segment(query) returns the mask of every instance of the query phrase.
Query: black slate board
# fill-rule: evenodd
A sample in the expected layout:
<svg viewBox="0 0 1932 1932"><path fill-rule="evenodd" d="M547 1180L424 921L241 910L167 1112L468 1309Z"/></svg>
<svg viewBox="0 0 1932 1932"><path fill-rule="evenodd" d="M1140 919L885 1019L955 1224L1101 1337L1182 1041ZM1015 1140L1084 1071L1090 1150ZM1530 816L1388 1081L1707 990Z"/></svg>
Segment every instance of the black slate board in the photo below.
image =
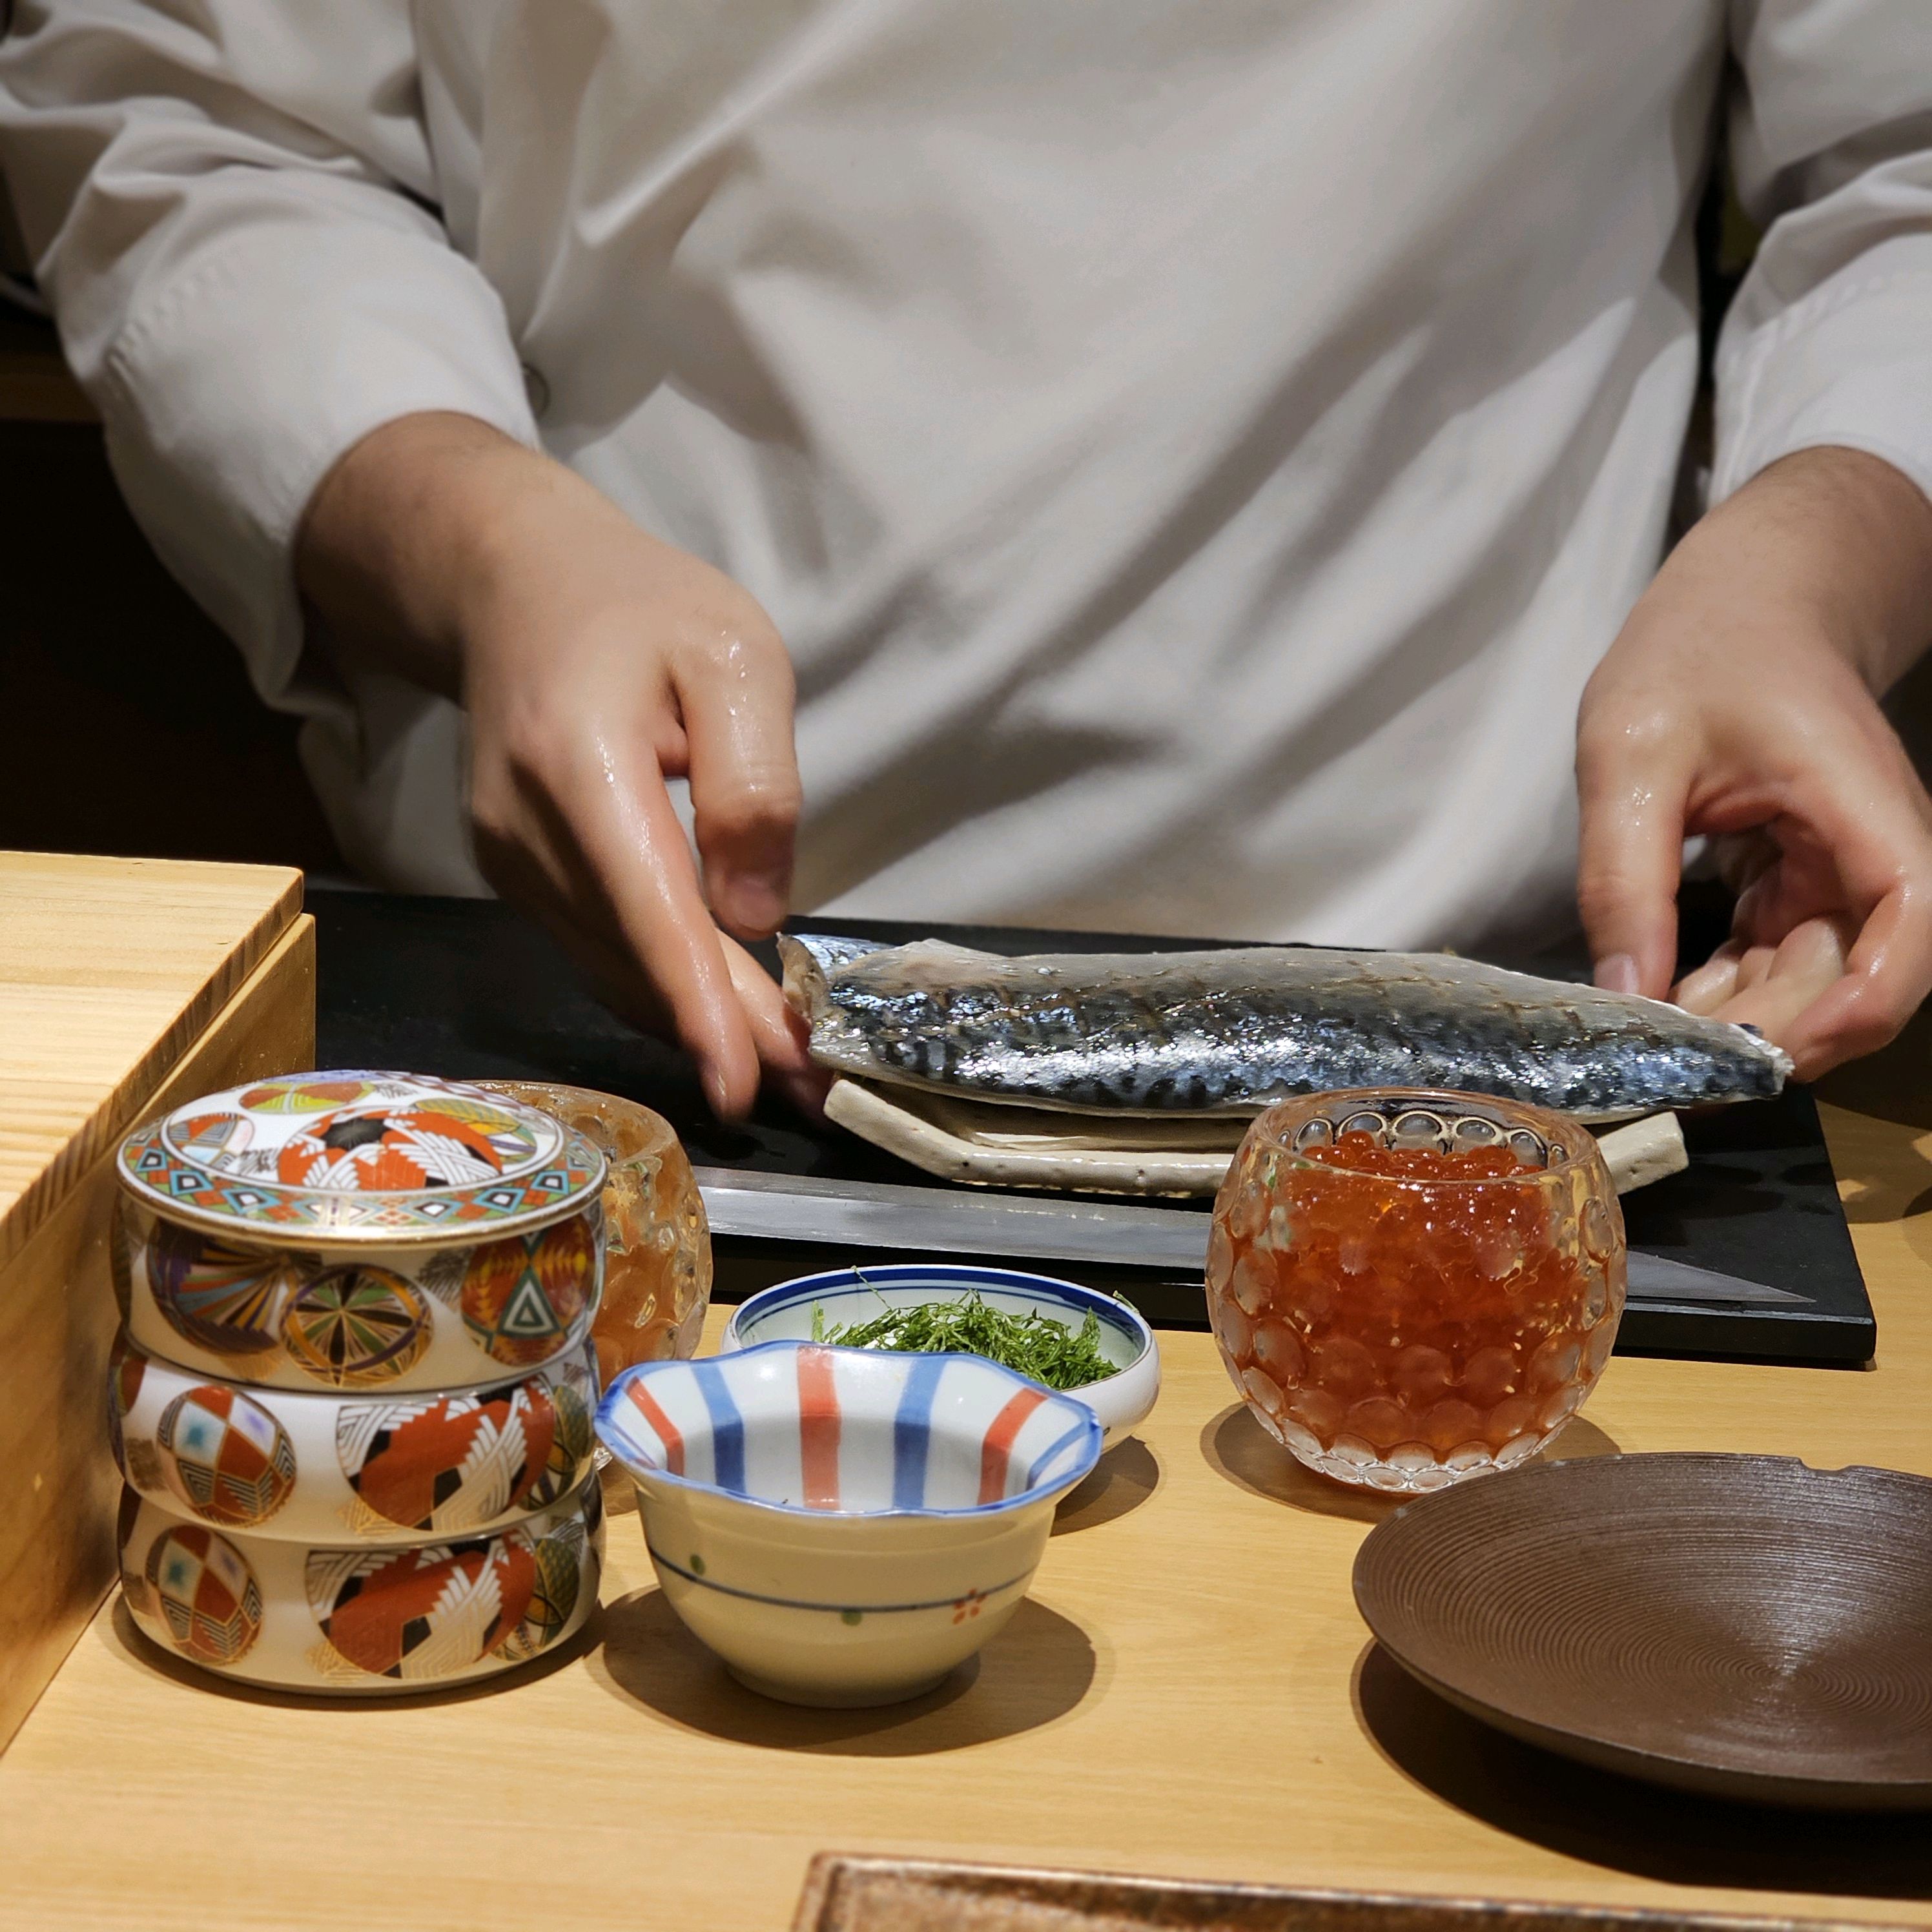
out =
<svg viewBox="0 0 1932 1932"><path fill-rule="evenodd" d="M500 903L311 890L308 903L320 927L318 1060L323 1066L400 1066L457 1076L548 1078L643 1100L668 1117L698 1164L773 1172L943 1186L866 1143L767 1103L742 1127L724 1126L710 1116L690 1064L674 1048L638 1033L595 1002L546 937ZM1639 1192L1624 1204L1633 1246L1810 1297L1810 1306L1636 1306L1625 1315L1618 1350L1845 1364L1870 1359L1876 1331L1810 1095L1795 1088L1778 1100L1729 1108L1687 1122L1690 1171ZM813 928L897 940L931 934L992 951L1104 950L1149 944L1117 936L821 920ZM795 1244L718 1240L717 1295L729 1300L784 1276L848 1263L850 1256ZM1164 1326L1204 1327L1199 1282L1062 1266L1052 1270L1124 1292ZM1563 962L1509 962L1561 971Z"/></svg>

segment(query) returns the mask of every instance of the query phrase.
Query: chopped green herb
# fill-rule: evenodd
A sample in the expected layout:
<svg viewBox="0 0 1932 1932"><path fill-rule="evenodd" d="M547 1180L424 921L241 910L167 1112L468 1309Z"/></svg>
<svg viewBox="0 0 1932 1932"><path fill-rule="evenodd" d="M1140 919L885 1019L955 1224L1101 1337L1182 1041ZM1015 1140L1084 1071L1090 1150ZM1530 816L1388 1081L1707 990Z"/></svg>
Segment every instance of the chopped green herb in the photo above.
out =
<svg viewBox="0 0 1932 1932"><path fill-rule="evenodd" d="M1076 1388L1114 1375L1117 1366L1100 1352L1099 1318L1090 1312L1078 1330L1034 1309L1022 1316L985 1303L976 1288L959 1299L892 1307L867 1322L829 1328L821 1307L812 1310L812 1340L834 1345L900 1352L971 1353L986 1358L1058 1390Z"/></svg>

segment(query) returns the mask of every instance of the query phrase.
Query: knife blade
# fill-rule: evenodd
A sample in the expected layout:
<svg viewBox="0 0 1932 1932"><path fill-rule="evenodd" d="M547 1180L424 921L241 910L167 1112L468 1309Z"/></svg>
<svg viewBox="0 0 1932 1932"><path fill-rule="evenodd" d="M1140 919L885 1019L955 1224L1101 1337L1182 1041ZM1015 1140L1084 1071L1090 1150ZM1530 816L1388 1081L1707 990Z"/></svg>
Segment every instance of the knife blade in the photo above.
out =
<svg viewBox="0 0 1932 1932"><path fill-rule="evenodd" d="M1795 1308L1814 1306L1813 1298L1634 1249L1628 1252L1628 1288L1630 1301L1649 1306L1714 1303L1786 1306Z"/></svg>
<svg viewBox="0 0 1932 1932"><path fill-rule="evenodd" d="M1197 1274L1204 1268L1208 1219L1201 1210L808 1177L700 1167L694 1171L714 1234L821 1244L1094 1264ZM1630 1299L1649 1304L1811 1305L1804 1295L1635 1250L1630 1255Z"/></svg>

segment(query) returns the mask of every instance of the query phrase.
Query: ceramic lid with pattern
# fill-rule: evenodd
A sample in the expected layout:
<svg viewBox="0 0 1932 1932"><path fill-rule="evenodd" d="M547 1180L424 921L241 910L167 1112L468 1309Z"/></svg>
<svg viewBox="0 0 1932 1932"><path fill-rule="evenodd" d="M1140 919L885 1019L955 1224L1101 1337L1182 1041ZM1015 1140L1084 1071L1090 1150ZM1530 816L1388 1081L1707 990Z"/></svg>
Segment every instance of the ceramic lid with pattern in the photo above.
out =
<svg viewBox="0 0 1932 1932"><path fill-rule="evenodd" d="M380 1245L480 1239L543 1224L597 1202L605 1178L604 1156L587 1141L538 1110L465 1083L395 1072L346 1071L279 1076L191 1101L128 1136L118 1154L119 1178L129 1192L172 1220L240 1237L303 1244L345 1242Z"/></svg>

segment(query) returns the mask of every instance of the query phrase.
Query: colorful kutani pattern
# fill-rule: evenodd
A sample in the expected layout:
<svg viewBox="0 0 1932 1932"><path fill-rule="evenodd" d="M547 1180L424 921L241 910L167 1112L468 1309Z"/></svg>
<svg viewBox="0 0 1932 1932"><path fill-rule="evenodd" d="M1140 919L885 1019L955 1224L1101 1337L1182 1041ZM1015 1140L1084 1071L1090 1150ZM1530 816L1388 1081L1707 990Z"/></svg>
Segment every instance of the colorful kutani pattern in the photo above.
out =
<svg viewBox="0 0 1932 1932"><path fill-rule="evenodd" d="M493 1388L448 1394L411 1403L344 1405L337 1420L337 1450L342 1471L358 1501L351 1526L359 1531L396 1527L447 1534L476 1529L518 1509L540 1509L556 1501L580 1475L593 1448L590 1406L577 1383L589 1382L587 1370L577 1366L570 1377L538 1378Z"/></svg>
<svg viewBox="0 0 1932 1932"><path fill-rule="evenodd" d="M533 1486L528 1500L532 1506L547 1505L560 1499L579 1479L592 1461L596 1446L594 1420L595 1388L588 1370L573 1372L553 1384L550 1393L556 1419L550 1453L544 1468Z"/></svg>
<svg viewBox="0 0 1932 1932"><path fill-rule="evenodd" d="M322 1116L284 1142L277 1156L276 1178L288 1187L337 1192L406 1192L430 1188L458 1187L497 1180L527 1163L536 1146L536 1136L506 1111L466 1102L431 1101L406 1107L372 1102Z"/></svg>
<svg viewBox="0 0 1932 1932"><path fill-rule="evenodd" d="M545 1218L602 1188L603 1160L591 1144L537 1110L464 1084L393 1073L300 1076L235 1089L193 1102L123 1142L121 1176L135 1192L165 1210L188 1218L338 1236L417 1235Z"/></svg>
<svg viewBox="0 0 1932 1932"><path fill-rule="evenodd" d="M231 1543L200 1525L176 1525L160 1534L149 1550L143 1574L147 1603L164 1624L176 1649L194 1662L218 1667L234 1664L247 1653L260 1632L263 1610L261 1592L249 1565Z"/></svg>
<svg viewBox="0 0 1932 1932"><path fill-rule="evenodd" d="M238 1108L251 1114L308 1115L328 1111L372 1096L376 1090L371 1078L355 1074L267 1081L240 1091L235 1102Z"/></svg>
<svg viewBox="0 0 1932 1932"><path fill-rule="evenodd" d="M513 1366L532 1366L557 1354L592 1300L596 1290L597 1246L593 1218L584 1214L530 1235L514 1236L479 1245L470 1252L458 1292L458 1307L472 1339L494 1359Z"/></svg>
<svg viewBox="0 0 1932 1932"><path fill-rule="evenodd" d="M168 1490L196 1516L226 1526L248 1528L267 1520L286 1503L296 1478L296 1462L292 1444L278 1420L269 1412L239 1390L204 1384L177 1396L163 1412L156 1432L161 1473Z"/></svg>
<svg viewBox="0 0 1932 1932"><path fill-rule="evenodd" d="M141 1259L150 1290L165 1321L182 1338L221 1357L242 1358L266 1354L276 1349L283 1305L316 1258L238 1245L158 1219L151 1226Z"/></svg>
<svg viewBox="0 0 1932 1932"><path fill-rule="evenodd" d="M326 1269L304 1281L289 1302L280 1325L280 1339L287 1358L296 1368L330 1387L359 1389L392 1381L412 1369L428 1348L431 1331L429 1306L412 1283L389 1270L358 1262Z"/></svg>
<svg viewBox="0 0 1932 1932"><path fill-rule="evenodd" d="M590 1532L584 1521L572 1518L536 1543L534 1553L536 1576L521 1619L497 1646L497 1654L512 1661L526 1661L556 1640L574 1616L583 1586L584 1548Z"/></svg>
<svg viewBox="0 0 1932 1932"><path fill-rule="evenodd" d="M467 1670L496 1652L522 1624L537 1583L534 1540L520 1532L496 1537L373 1553L316 1552L308 1560L306 1578L311 1609L328 1642L314 1660L326 1676L364 1672L399 1680L430 1682Z"/></svg>

